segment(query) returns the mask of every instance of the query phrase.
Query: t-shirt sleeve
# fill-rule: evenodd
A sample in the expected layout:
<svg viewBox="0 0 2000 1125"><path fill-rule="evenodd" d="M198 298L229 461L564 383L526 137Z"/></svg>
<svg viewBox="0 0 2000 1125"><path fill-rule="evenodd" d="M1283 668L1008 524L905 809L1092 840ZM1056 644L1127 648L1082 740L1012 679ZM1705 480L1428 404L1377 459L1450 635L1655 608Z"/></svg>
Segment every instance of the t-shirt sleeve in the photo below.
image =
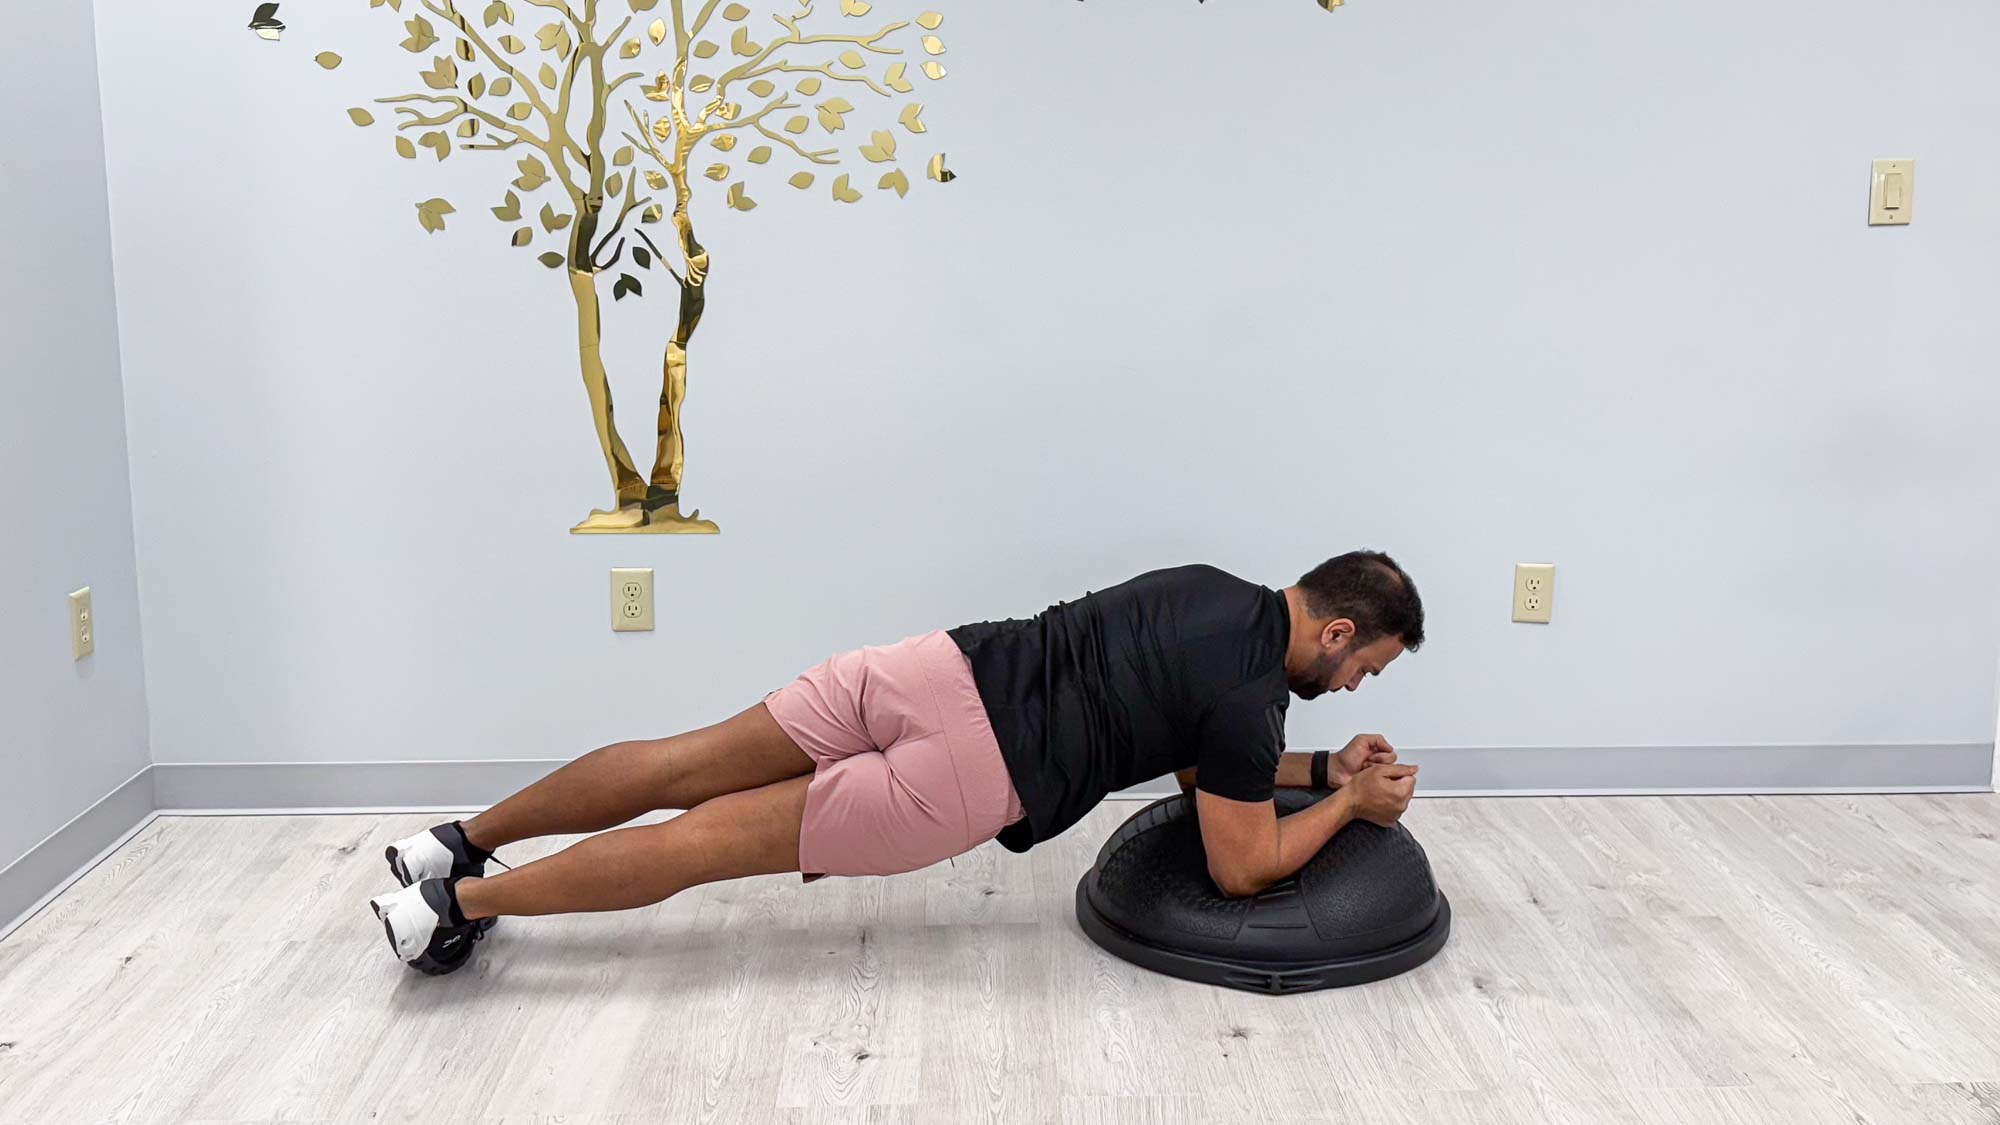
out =
<svg viewBox="0 0 2000 1125"><path fill-rule="evenodd" d="M1218 796L1243 802L1263 802L1274 798L1276 773L1284 745L1284 718L1283 695L1274 698L1269 684L1255 680L1232 691L1215 704L1198 730L1196 749L1196 788Z"/></svg>

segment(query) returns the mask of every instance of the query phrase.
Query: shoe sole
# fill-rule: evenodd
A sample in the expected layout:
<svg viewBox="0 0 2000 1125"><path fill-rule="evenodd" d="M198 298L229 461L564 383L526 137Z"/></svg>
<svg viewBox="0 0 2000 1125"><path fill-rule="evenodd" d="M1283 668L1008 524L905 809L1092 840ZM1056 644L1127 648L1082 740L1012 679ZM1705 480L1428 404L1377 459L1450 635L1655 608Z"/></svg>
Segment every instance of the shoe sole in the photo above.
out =
<svg viewBox="0 0 2000 1125"><path fill-rule="evenodd" d="M372 899L369 904L378 919L382 924L393 954L400 960L402 959L395 938L395 934L388 918L384 916L379 904Z"/></svg>
<svg viewBox="0 0 2000 1125"><path fill-rule="evenodd" d="M407 887L411 885L412 881L401 860L398 849L394 845L390 845L385 850L385 857L393 877L397 879L400 885Z"/></svg>

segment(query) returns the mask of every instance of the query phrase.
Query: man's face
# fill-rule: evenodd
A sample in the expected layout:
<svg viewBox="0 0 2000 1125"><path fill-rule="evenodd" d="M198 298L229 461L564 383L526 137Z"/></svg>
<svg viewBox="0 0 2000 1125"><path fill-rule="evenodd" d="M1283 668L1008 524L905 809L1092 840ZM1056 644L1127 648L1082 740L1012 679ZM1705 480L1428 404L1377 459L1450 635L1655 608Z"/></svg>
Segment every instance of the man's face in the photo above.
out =
<svg viewBox="0 0 2000 1125"><path fill-rule="evenodd" d="M1328 691L1356 691L1366 677L1379 674L1405 650L1397 637L1382 637L1364 646L1353 645L1352 622L1336 621L1323 630L1310 665L1302 671L1288 676L1290 689L1301 699L1311 700Z"/></svg>

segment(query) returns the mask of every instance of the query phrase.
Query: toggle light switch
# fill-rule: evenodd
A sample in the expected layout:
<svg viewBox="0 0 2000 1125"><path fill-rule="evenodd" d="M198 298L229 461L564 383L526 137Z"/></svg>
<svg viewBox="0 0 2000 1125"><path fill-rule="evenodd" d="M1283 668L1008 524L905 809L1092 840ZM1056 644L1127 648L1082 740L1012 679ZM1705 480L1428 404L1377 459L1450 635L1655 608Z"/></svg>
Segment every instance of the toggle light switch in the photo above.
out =
<svg viewBox="0 0 2000 1125"><path fill-rule="evenodd" d="M1911 220L1913 196L1914 161L1908 159L1874 160L1870 205L1870 225L1907 225Z"/></svg>

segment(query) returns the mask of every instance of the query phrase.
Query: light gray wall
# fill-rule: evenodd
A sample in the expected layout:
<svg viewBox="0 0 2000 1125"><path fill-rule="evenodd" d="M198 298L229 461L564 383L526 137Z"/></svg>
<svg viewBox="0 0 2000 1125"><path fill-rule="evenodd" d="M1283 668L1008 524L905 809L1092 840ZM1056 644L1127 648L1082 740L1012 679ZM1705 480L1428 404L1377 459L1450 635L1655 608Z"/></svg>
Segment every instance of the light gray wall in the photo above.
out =
<svg viewBox="0 0 2000 1125"><path fill-rule="evenodd" d="M118 4L101 37L141 564L146 575L154 750L162 763L544 758L723 718L829 652L978 618L1022 614L1161 565L1204 559L1274 585L1352 545L1393 549L1420 579L1435 641L1356 698L1293 709L1293 744L1324 745L1372 728L1414 748L1984 744L1993 737L2000 451L1996 451L2000 68L2000 11L1974 4L1881 5L1755 1L1712 12L1667 4L1356 0L1331 17L1306 0L1023 0L945 4L951 79L919 96L960 181L850 208L761 181L752 215L697 205L714 261L713 305L695 344L687 499L725 527L719 539L571 538L563 530L603 494L561 281L513 252L492 217L513 161L485 154L402 162L342 110L415 84L393 12L352 4L301 7L282 44L256 41L238 9ZM663 302L609 313L608 347L631 444L645 448ZM658 567L659 633L609 633L606 568ZM1918 159L1915 226L1864 226L1870 159ZM1512 563L1559 564L1553 628L1507 622ZM458 207L444 234L423 234L412 205L437 195ZM308 61L329 48L348 60L329 74Z"/></svg>
<svg viewBox="0 0 2000 1125"><path fill-rule="evenodd" d="M128 467L92 14L87 4L19 6L0 39L0 105L11 106L7 143L0 151L0 365L5 371L6 402L0 416L0 706L0 870L131 778L148 763L145 695ZM67 593L92 586L98 645L96 656L72 663ZM0 924L12 914L0 900Z"/></svg>

